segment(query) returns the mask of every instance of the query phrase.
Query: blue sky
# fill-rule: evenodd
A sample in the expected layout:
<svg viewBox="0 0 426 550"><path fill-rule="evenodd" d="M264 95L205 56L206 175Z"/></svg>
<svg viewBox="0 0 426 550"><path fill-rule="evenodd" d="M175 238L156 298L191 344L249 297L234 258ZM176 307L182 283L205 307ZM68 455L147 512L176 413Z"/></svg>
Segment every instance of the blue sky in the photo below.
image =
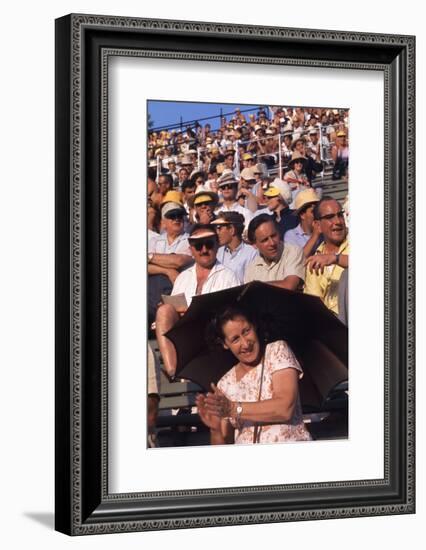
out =
<svg viewBox="0 0 426 550"><path fill-rule="evenodd" d="M244 113L246 117L251 112L255 113L259 110L259 105L230 104L216 103L175 102L169 101L156 101L148 100L148 110L154 123L154 128L176 124L180 122L180 117L182 117L183 122L190 121L212 116L219 116L222 108L223 114L229 113L234 114L235 109L239 108L243 111L248 111ZM219 118L201 122L202 126L209 122L214 130L219 126Z"/></svg>

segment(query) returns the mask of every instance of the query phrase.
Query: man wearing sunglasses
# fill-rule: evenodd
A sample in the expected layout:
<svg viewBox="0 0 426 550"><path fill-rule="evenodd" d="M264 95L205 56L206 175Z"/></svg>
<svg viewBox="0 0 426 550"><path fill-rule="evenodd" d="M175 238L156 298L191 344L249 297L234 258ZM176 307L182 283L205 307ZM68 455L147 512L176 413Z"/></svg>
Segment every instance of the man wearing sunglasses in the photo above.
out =
<svg viewBox="0 0 426 550"><path fill-rule="evenodd" d="M223 290L240 284L236 275L217 260L218 240L215 228L207 224L195 224L192 229L189 236L189 243L195 264L178 275L173 286L172 295L184 294L189 307L193 296ZM163 304L157 309L156 322L156 335L161 355L162 355L165 369L169 376L174 376L176 368L176 351L173 344L165 335L177 322L180 315L184 313L186 309L178 311L170 304Z"/></svg>
<svg viewBox="0 0 426 550"><path fill-rule="evenodd" d="M247 208L239 204L237 200L238 190L238 181L230 170L224 170L223 174L218 180L219 191L222 193L223 203L221 206L221 211L234 211L243 215L245 227L247 228L253 216L252 212Z"/></svg>
<svg viewBox="0 0 426 550"><path fill-rule="evenodd" d="M314 206L314 223L318 225L324 241L317 249L317 253L307 259L305 263L306 267L306 275L304 292L320 297L328 308L338 315L343 306L345 299L347 284L347 269L349 265L349 247L343 209L339 202L331 197L325 197Z"/></svg>

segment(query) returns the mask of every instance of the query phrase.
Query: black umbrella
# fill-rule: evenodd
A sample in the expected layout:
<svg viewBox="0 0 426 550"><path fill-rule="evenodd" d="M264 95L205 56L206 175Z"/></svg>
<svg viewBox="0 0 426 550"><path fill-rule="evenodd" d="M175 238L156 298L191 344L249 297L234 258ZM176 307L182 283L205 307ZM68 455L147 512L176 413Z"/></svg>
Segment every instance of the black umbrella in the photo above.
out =
<svg viewBox="0 0 426 550"><path fill-rule="evenodd" d="M194 297L186 313L166 335L174 343L177 354L177 363L176 376L188 379L198 384L207 391L210 387L211 382L216 383L237 361L231 352L223 349L208 349L205 337L207 325L217 312L228 305L239 305L250 312L265 330L267 341L271 342L282 339L288 342L303 367L304 373L300 389L303 407L320 408L336 386L348 378L348 330L323 303L319 298L256 281L245 285Z"/></svg>

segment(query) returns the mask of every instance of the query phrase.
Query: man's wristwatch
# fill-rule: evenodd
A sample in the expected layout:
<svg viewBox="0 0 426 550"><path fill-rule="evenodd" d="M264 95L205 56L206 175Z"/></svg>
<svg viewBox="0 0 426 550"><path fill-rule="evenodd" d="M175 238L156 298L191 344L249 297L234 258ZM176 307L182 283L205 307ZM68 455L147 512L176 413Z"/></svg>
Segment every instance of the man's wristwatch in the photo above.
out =
<svg viewBox="0 0 426 550"><path fill-rule="evenodd" d="M152 253L148 253L148 264L151 263L152 260L154 256L154 253L150 252Z"/></svg>
<svg viewBox="0 0 426 550"><path fill-rule="evenodd" d="M338 253L335 253L335 264L338 265L339 265L340 255L342 254Z"/></svg>

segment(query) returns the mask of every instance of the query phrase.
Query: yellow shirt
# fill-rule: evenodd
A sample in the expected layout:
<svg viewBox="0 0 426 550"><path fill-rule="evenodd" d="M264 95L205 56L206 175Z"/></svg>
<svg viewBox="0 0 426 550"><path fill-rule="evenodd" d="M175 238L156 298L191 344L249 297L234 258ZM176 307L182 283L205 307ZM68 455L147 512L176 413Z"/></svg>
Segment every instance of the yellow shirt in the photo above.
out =
<svg viewBox="0 0 426 550"><path fill-rule="evenodd" d="M338 292L339 280L344 270L345 269L335 264L329 266L325 266L323 274L316 275L315 271L312 274L308 268L306 271L304 293L320 297L326 306L332 311L337 314L339 313L338 308ZM345 239L339 248L338 253L348 255L349 253L349 244L347 239ZM323 254L324 252L325 243L322 243L317 249L316 254Z"/></svg>

